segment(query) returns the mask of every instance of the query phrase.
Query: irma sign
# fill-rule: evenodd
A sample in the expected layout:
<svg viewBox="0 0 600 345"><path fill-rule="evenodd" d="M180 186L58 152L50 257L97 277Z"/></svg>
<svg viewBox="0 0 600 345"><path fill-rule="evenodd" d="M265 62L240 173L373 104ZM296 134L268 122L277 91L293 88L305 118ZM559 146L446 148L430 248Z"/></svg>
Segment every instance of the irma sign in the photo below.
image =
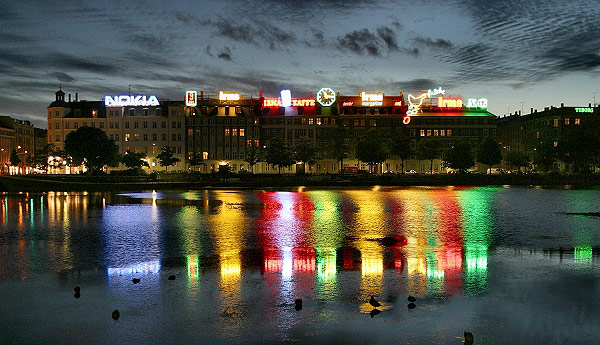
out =
<svg viewBox="0 0 600 345"><path fill-rule="evenodd" d="M105 106L109 107L128 106L159 106L160 104L156 96L154 95L146 96L148 95L135 95L137 96L129 95L117 95L113 96L107 95L105 97Z"/></svg>

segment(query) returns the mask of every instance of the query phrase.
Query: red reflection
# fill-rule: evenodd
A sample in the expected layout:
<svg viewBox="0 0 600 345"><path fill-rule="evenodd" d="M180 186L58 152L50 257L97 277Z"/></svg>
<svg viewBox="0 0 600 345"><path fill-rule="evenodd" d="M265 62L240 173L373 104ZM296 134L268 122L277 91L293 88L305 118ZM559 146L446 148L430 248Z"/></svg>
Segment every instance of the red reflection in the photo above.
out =
<svg viewBox="0 0 600 345"><path fill-rule="evenodd" d="M343 252L343 256L344 270L354 270L354 251L351 249L344 249Z"/></svg>
<svg viewBox="0 0 600 345"><path fill-rule="evenodd" d="M283 259L282 254L280 249L273 247L269 247L264 249L264 263L263 267L264 273L270 274L273 273L281 273L283 268Z"/></svg>
<svg viewBox="0 0 600 345"><path fill-rule="evenodd" d="M313 248L294 248L292 252L293 252L293 269L294 273L300 272L304 272L313 273L316 271L316 250Z"/></svg>

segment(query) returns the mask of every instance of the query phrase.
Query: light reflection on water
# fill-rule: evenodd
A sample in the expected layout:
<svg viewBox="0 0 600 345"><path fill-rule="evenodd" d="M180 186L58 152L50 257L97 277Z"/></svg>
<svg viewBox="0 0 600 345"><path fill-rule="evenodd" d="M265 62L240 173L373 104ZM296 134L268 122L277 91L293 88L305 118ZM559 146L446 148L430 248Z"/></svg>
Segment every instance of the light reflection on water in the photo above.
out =
<svg viewBox="0 0 600 345"><path fill-rule="evenodd" d="M405 296L410 294L420 299L447 299L481 296L494 291L492 277L497 246L503 251L528 252L557 251L576 267L596 268L599 224L598 218L566 215L567 212L596 212L600 194L595 191L572 191L458 187L454 188L413 188L409 189L269 191L249 192L223 191L156 192L124 194L52 193L41 195L8 195L1 198L0 263L0 281L33 279L37 273L102 269L106 272L106 283L123 298L133 275L145 278L159 291L164 284L164 271L185 279L188 299L187 311L192 312L196 303L209 303L217 312L220 327L232 338L238 337L249 322L245 318L254 308L251 303L285 306L299 298L327 303L355 304L365 314L372 310L366 301L373 295L383 301L384 308L404 307ZM273 319L283 335L303 321L292 318L289 307L275 310ZM314 310L320 320L339 319L340 311L318 309ZM316 307L308 303L307 310Z"/></svg>

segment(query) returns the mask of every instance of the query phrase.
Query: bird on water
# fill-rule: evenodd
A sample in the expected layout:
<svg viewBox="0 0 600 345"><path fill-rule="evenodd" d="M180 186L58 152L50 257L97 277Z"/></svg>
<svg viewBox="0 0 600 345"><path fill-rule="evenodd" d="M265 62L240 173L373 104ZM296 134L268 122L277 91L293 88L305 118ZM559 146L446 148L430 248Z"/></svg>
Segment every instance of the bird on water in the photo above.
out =
<svg viewBox="0 0 600 345"><path fill-rule="evenodd" d="M369 301L370 305L374 307L375 308L379 307L380 306L382 305L373 297L375 296L371 296L370 300Z"/></svg>

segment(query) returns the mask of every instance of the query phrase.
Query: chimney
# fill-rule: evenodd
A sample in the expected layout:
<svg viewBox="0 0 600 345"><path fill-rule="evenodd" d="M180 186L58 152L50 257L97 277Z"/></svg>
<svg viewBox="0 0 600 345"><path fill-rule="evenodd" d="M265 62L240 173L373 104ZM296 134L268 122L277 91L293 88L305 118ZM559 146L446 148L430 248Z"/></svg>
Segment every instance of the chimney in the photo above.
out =
<svg viewBox="0 0 600 345"><path fill-rule="evenodd" d="M69 97L68 100L70 104L71 102L71 95L69 92Z"/></svg>
<svg viewBox="0 0 600 345"><path fill-rule="evenodd" d="M550 109L548 107L544 107L544 111L546 111Z"/></svg>
<svg viewBox="0 0 600 345"><path fill-rule="evenodd" d="M530 113L533 113L534 111L534 109L532 108L530 108Z"/></svg>
<svg viewBox="0 0 600 345"><path fill-rule="evenodd" d="M76 93L75 96L75 102L78 102L78 93Z"/></svg>
<svg viewBox="0 0 600 345"><path fill-rule="evenodd" d="M564 108L564 103L561 103L561 108Z"/></svg>
<svg viewBox="0 0 600 345"><path fill-rule="evenodd" d="M534 113L537 113L538 112L536 108L534 111Z"/></svg>
<svg viewBox="0 0 600 345"><path fill-rule="evenodd" d="M519 115L520 116L521 116L521 112L520 109L518 113Z"/></svg>
<svg viewBox="0 0 600 345"><path fill-rule="evenodd" d="M263 92L261 89L259 92L259 98L262 99L263 99Z"/></svg>
<svg viewBox="0 0 600 345"><path fill-rule="evenodd" d="M200 99L203 100L204 98L204 91L202 91L204 90L200 91Z"/></svg>
<svg viewBox="0 0 600 345"><path fill-rule="evenodd" d="M591 108L591 103L589 103L588 106L589 107Z"/></svg>

